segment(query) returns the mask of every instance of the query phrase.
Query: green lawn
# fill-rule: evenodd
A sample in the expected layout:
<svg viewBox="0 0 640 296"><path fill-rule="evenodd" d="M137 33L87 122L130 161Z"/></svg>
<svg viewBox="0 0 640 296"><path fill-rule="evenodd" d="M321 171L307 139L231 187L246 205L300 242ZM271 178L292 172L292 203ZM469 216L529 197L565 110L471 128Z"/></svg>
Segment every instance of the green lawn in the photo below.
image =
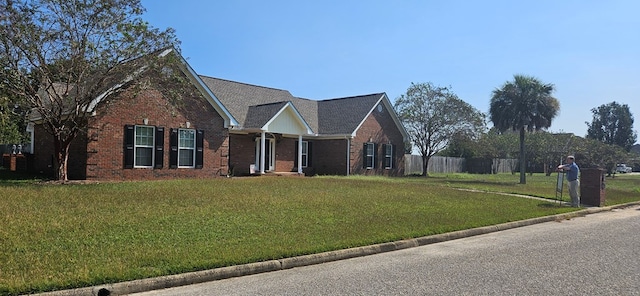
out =
<svg viewBox="0 0 640 296"><path fill-rule="evenodd" d="M430 178L332 177L298 178L272 177L134 182L66 185L45 184L26 178L19 180L6 180L6 172L0 172L0 210L0 294L14 294L45 291L101 284L191 271L346 248L440 233L572 211L555 203L487 193L475 193L458 190L454 187L506 192L526 193L551 198L555 197L555 177L528 176L528 185L518 185L518 175L436 175ZM608 205L640 199L640 178L626 175L607 182Z"/></svg>

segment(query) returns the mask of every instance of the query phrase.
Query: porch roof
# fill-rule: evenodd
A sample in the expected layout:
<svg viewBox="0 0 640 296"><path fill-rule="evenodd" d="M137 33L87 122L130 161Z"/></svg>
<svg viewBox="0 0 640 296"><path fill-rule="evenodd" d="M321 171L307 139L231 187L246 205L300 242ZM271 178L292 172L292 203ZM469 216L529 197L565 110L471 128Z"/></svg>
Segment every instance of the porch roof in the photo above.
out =
<svg viewBox="0 0 640 296"><path fill-rule="evenodd" d="M278 102L274 103L253 106L249 106L245 121L245 129L251 130L256 129L269 132L276 133L296 135L306 135L314 133L302 116L291 102Z"/></svg>

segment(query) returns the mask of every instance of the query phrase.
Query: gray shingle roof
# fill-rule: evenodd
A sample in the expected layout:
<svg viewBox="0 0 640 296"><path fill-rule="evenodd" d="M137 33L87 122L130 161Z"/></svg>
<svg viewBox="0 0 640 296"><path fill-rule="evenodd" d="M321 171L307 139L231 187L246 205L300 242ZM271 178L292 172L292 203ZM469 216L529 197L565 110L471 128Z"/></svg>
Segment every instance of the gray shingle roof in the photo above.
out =
<svg viewBox="0 0 640 296"><path fill-rule="evenodd" d="M384 94L379 92L378 94L374 94L318 101L318 113L319 123L318 134L351 134L365 118Z"/></svg>
<svg viewBox="0 0 640 296"><path fill-rule="evenodd" d="M302 116L314 133L325 135L338 134L352 134L384 94L380 93L375 94L317 101L295 97L288 91L199 75L201 79L232 115L244 128L254 128L261 127L287 102L291 102Z"/></svg>
<svg viewBox="0 0 640 296"><path fill-rule="evenodd" d="M264 126L271 118L287 104L287 102L278 102L274 103L266 104L254 106L249 106L245 119L244 126L246 128L260 128Z"/></svg>
<svg viewBox="0 0 640 296"><path fill-rule="evenodd" d="M280 102L292 102L293 104L300 113L312 130L316 131L318 126L317 119L317 104L315 101L293 97L288 91L226 80L199 75L201 79L234 117L243 127L246 127L247 113L248 107Z"/></svg>

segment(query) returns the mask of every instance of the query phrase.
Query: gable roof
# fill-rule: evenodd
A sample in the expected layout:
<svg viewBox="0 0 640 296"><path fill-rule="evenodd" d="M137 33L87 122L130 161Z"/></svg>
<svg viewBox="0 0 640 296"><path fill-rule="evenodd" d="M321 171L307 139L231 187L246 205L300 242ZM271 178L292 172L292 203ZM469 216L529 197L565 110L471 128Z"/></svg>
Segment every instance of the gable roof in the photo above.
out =
<svg viewBox="0 0 640 296"><path fill-rule="evenodd" d="M379 102L384 93L377 93L368 95L340 98L318 101L318 112L319 124L317 134L353 134Z"/></svg>
<svg viewBox="0 0 640 296"><path fill-rule="evenodd" d="M256 128L266 121L273 112L285 102L290 102L316 136L329 136L333 135L354 136L358 129L367 117L375 108L379 104L383 104L388 109L404 138L409 139L406 131L398 119L385 93L378 93L366 95L321 100L317 101L296 97L286 90L271 88L200 75L199 77L237 121L240 129L249 129Z"/></svg>
<svg viewBox="0 0 640 296"><path fill-rule="evenodd" d="M213 93L229 111L238 122L242 128L247 128L247 118L248 110L251 106L255 106L283 102L292 102L293 104L312 130L316 131L318 127L317 106L315 101L294 97L289 91L232 81L200 75L200 77Z"/></svg>
<svg viewBox="0 0 640 296"><path fill-rule="evenodd" d="M246 118L244 122L244 128L250 129L253 128L260 128L264 126L270 120L288 103L286 102L275 102L277 103L262 104L264 105L249 106L249 107L246 113Z"/></svg>
<svg viewBox="0 0 640 296"><path fill-rule="evenodd" d="M238 121L227 108L225 108L218 98L212 93L210 88L205 84L201 78L193 69L187 62L182 55L173 48L165 50L162 55L166 55L172 52L177 56L179 63L180 68L183 72L202 94L205 98L224 120L224 126L228 128L239 125Z"/></svg>
<svg viewBox="0 0 640 296"><path fill-rule="evenodd" d="M306 134L313 134L313 132L299 112L291 102L275 102L277 103L272 103L254 106L250 106L248 109L244 128L249 131L252 130L268 130L272 132L281 133Z"/></svg>
<svg viewBox="0 0 640 296"><path fill-rule="evenodd" d="M89 113L94 112L99 103L129 82L142 75L149 66L145 64L148 57L164 58L170 55L175 56L178 61L177 65L179 69L197 89L223 119L225 128L239 125L237 121L205 84L195 72L180 53L174 47L169 47L138 58L126 63L136 62L137 70L130 73L118 81L114 81L113 84L85 105L81 111ZM77 86L68 83L54 82L49 87L49 92L66 96ZM32 110L29 114L29 122L35 122L42 120L42 115L36 110ZM38 96L50 96L45 89L40 89ZM65 112L73 111L73 106L69 106Z"/></svg>

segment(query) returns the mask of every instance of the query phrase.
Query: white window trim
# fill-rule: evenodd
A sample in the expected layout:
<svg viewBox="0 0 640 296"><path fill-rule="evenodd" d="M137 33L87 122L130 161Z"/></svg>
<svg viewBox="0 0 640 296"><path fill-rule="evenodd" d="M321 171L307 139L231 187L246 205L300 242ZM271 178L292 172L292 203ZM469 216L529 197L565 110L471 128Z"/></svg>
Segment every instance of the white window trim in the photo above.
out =
<svg viewBox="0 0 640 296"><path fill-rule="evenodd" d="M178 157L177 155L178 168L195 168L196 148L197 145L196 140L196 130L194 129L178 129ZM180 135L181 135L181 131L191 131L193 134L193 147L185 147L181 146ZM180 164L181 157L180 156L182 150L192 150L192 165L189 166L181 165Z"/></svg>
<svg viewBox="0 0 640 296"><path fill-rule="evenodd" d="M393 167L393 156L394 152L393 149L393 145L389 144L385 144L385 157L384 161L385 169L392 169ZM387 152L387 147L389 147L390 152L388 155ZM387 159L389 159L389 162L390 166L387 166Z"/></svg>
<svg viewBox="0 0 640 296"><path fill-rule="evenodd" d="M29 122L26 128L26 130L29 134L30 140L28 151L28 153L34 154L34 143L35 137L34 132L35 134L35 128L34 123L30 122Z"/></svg>
<svg viewBox="0 0 640 296"><path fill-rule="evenodd" d="M153 168L154 166L155 152L155 132L156 134L155 126L141 125L135 125L134 128L134 153L133 158L134 164L134 168ZM138 140L137 134L138 130L139 127L150 128L152 129L152 143L154 143L150 146L146 145L139 145L137 140ZM138 165L137 162L137 148L150 148L151 150L151 164L147 166L148 165Z"/></svg>
<svg viewBox="0 0 640 296"><path fill-rule="evenodd" d="M366 169L374 169L375 165L375 153L376 155L375 147L375 143L371 142L367 142L366 145L365 157L368 159L370 156L372 160L371 162L371 166L369 166L368 160L367 163ZM369 146L373 147L372 148L372 154L369 154Z"/></svg>
<svg viewBox="0 0 640 296"><path fill-rule="evenodd" d="M302 168L304 168L308 167L308 156L309 158L308 151L309 153L308 146L308 141L302 141L302 146L301 155L303 156L302 159ZM304 149L305 148L306 146L306 149ZM306 153L305 151L306 150Z"/></svg>

